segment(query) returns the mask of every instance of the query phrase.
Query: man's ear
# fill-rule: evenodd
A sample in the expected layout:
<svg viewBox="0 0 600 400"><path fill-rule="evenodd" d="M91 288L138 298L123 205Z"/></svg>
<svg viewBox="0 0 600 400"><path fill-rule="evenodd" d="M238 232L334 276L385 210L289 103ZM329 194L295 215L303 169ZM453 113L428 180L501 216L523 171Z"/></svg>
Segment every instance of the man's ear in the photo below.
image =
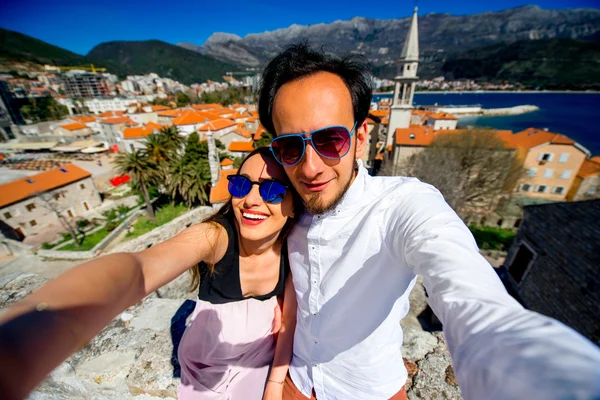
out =
<svg viewBox="0 0 600 400"><path fill-rule="evenodd" d="M361 159L362 157L368 142L369 142L368 125L365 119L359 127L358 125L355 132L356 140L356 158Z"/></svg>

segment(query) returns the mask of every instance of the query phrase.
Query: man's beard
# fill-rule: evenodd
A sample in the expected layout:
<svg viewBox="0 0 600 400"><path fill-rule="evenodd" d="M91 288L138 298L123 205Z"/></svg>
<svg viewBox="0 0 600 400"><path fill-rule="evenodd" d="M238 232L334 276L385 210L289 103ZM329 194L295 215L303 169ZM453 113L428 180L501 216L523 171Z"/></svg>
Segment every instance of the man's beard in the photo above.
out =
<svg viewBox="0 0 600 400"><path fill-rule="evenodd" d="M323 214L328 212L332 210L338 205L345 194L351 185L353 181L354 174L354 170L356 167L356 155L354 152L352 165L353 167L353 171L350 175L348 179L339 190L335 195L333 199L329 203L325 203L321 193L317 193L308 199L304 201L305 208L307 212L314 215Z"/></svg>

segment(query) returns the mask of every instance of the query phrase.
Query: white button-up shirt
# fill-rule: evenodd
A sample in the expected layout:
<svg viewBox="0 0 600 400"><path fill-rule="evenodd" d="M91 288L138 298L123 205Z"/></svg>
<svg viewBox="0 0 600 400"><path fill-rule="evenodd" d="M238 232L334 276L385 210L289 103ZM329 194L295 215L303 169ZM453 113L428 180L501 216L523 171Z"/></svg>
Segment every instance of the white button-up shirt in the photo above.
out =
<svg viewBox="0 0 600 400"><path fill-rule="evenodd" d="M388 399L402 389L407 377L401 351L403 333L399 322L409 311L409 294L415 283L415 274L422 275L431 306L444 325L444 332L464 399L588 399L600 396L600 352L596 346L563 324L525 309L507 293L494 270L480 254L471 233L436 189L413 178L393 177L370 177L359 161L359 173L336 209L322 215L303 215L288 239L288 250L298 303L297 322L290 373L293 382L305 396L309 397L313 388L319 400L341 399L348 400Z"/></svg>

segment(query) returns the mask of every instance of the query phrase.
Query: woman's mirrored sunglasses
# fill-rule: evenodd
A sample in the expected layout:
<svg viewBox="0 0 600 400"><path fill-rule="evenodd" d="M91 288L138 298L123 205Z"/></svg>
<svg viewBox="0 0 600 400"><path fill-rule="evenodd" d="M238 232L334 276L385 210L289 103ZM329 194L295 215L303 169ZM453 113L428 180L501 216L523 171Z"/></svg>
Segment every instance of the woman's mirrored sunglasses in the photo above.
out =
<svg viewBox="0 0 600 400"><path fill-rule="evenodd" d="M306 141L310 142L314 150L322 157L332 159L339 159L345 156L349 152L351 145L351 138L356 127L356 122L350 132L345 126L332 126L323 128L302 134L292 134L280 136L272 140L270 148L276 160L281 164L285 166L293 166L300 162L305 153L306 147Z"/></svg>
<svg viewBox="0 0 600 400"><path fill-rule="evenodd" d="M267 203L274 204L278 204L284 199L288 186L274 179L257 182L252 181L245 176L241 175L227 175L228 183L228 191L233 197L242 198L249 194L253 185L258 185L261 198Z"/></svg>

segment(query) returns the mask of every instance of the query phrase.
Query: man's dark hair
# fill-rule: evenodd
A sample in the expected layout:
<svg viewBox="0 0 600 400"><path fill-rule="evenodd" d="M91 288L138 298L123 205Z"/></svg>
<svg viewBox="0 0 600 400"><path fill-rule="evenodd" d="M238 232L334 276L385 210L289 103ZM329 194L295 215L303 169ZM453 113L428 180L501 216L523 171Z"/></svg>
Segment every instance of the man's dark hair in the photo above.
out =
<svg viewBox="0 0 600 400"><path fill-rule="evenodd" d="M351 55L340 58L336 56L327 54L322 50L313 49L307 43L293 44L271 60L262 73L262 80L258 103L258 108L260 121L264 128L273 135L277 135L272 120L272 110L275 97L279 89L286 83L320 72L329 72L337 75L344 81L350 92L352 100L354 119L358 126L366 119L370 108L372 90L369 64L363 56Z"/></svg>

